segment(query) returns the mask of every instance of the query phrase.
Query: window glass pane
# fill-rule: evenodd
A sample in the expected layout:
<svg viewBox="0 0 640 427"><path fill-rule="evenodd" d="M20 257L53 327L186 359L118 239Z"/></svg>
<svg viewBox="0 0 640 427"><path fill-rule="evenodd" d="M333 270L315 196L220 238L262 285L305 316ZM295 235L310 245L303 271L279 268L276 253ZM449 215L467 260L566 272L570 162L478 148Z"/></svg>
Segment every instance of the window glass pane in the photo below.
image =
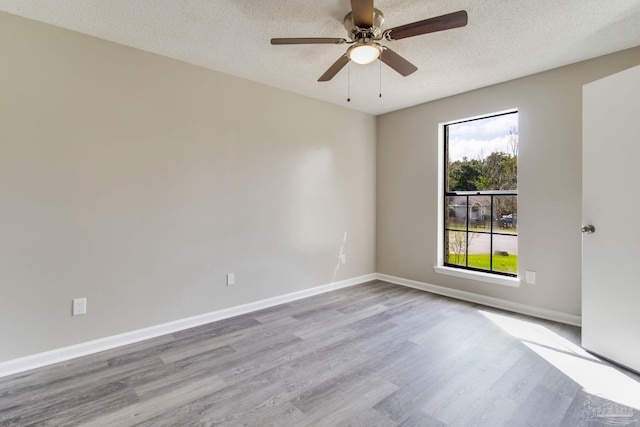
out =
<svg viewBox="0 0 640 427"><path fill-rule="evenodd" d="M496 232L517 234L517 196L513 195L508 196L494 196L494 229Z"/></svg>
<svg viewBox="0 0 640 427"><path fill-rule="evenodd" d="M470 232L469 235L468 260L468 266L471 267L489 270L491 265L491 234Z"/></svg>
<svg viewBox="0 0 640 427"><path fill-rule="evenodd" d="M469 196L469 204L468 208L469 222L469 230L486 231L490 231L491 213L491 196Z"/></svg>
<svg viewBox="0 0 640 427"><path fill-rule="evenodd" d="M517 273L517 256L518 252L517 247L517 241L518 237L514 235L505 235L493 234L493 270L496 271L506 273Z"/></svg>
<svg viewBox="0 0 640 427"><path fill-rule="evenodd" d="M466 265L466 232L451 231L447 231L445 235L446 246L445 257L445 262L451 264L462 265L462 266Z"/></svg>
<svg viewBox="0 0 640 427"><path fill-rule="evenodd" d="M448 229L462 230L466 230L467 206L467 197L463 196L450 196L445 198L447 204L445 212L446 212L447 216L445 227Z"/></svg>
<svg viewBox="0 0 640 427"><path fill-rule="evenodd" d="M447 170L445 191L464 191L517 190L518 124L518 113L510 113L446 125L446 139L446 166Z"/></svg>

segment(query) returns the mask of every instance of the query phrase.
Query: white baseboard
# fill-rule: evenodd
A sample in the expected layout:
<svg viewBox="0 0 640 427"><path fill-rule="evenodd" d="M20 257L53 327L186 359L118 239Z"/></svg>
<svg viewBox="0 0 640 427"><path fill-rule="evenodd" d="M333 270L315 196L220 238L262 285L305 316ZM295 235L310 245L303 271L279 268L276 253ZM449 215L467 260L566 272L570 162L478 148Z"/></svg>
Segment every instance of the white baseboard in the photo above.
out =
<svg viewBox="0 0 640 427"><path fill-rule="evenodd" d="M0 363L0 377L2 377L53 364L110 349L142 341L220 320L263 309L338 289L352 286L377 279L377 273L373 273L349 279L262 300L166 323L146 328L98 339L66 347L11 360Z"/></svg>
<svg viewBox="0 0 640 427"><path fill-rule="evenodd" d="M84 356L191 328L224 319L294 301L334 290L348 287L374 280L380 280L462 300L563 323L577 326L581 326L581 318L578 316L508 301L496 298L412 280L377 273L373 273L349 279L237 306L129 332L119 334L8 361L0 362L0 377L6 376Z"/></svg>
<svg viewBox="0 0 640 427"><path fill-rule="evenodd" d="M574 315L547 309L526 305L505 300L450 288L387 275L378 273L375 277L380 280L429 292L449 297L480 304L509 311L576 326L581 326L581 317Z"/></svg>

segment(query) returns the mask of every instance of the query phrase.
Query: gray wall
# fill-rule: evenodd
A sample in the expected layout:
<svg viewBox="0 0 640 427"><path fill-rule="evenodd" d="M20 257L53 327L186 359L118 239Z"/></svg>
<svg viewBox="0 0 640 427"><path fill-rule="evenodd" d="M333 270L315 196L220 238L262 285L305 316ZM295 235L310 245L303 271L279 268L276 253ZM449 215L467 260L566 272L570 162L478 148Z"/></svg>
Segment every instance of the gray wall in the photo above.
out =
<svg viewBox="0 0 640 427"><path fill-rule="evenodd" d="M24 356L375 272L375 117L61 29L0 13L0 270L0 361ZM88 315L77 317L69 316L73 297L88 297ZM236 272L236 286L225 286L225 273ZM338 266L338 254L344 245L348 263Z"/></svg>
<svg viewBox="0 0 640 427"><path fill-rule="evenodd" d="M581 261L581 143L582 85L640 63L640 47L425 104L378 117L377 180L377 272L431 284L439 285L575 315L580 315ZM519 108L519 271L532 270L537 272L537 284L513 288L436 274L433 269L437 259L438 159L438 123L505 110Z"/></svg>

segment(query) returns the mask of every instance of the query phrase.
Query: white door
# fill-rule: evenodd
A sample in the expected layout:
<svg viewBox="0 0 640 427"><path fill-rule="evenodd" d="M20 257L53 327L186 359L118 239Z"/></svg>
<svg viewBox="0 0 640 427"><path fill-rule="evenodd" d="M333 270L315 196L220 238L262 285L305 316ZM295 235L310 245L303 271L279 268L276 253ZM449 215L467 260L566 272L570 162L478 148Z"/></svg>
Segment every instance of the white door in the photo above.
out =
<svg viewBox="0 0 640 427"><path fill-rule="evenodd" d="M640 65L583 86L583 138L582 213L583 225L594 225L594 233L583 232L582 252L582 344L587 350L640 372Z"/></svg>

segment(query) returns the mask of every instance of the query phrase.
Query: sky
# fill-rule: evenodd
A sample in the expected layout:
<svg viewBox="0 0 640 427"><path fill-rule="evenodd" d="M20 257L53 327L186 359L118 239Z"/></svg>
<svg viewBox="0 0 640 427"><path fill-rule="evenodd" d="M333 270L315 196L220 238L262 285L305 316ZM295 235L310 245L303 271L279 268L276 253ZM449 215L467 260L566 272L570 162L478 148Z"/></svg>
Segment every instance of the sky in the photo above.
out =
<svg viewBox="0 0 640 427"><path fill-rule="evenodd" d="M485 158L490 154L494 152L501 152L510 154L511 150L509 146L509 130L513 128L517 134L518 130L517 113L497 116L454 124L448 125L449 133L449 162L461 160L465 157L469 159L476 159Z"/></svg>

